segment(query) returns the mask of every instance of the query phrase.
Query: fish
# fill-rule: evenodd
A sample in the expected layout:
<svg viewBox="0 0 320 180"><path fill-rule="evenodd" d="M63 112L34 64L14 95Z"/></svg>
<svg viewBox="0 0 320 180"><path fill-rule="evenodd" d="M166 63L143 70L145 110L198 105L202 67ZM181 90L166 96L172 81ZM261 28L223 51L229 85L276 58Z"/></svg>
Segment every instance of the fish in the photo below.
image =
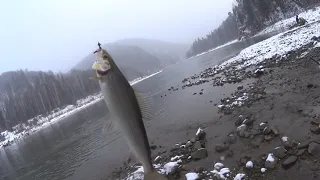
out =
<svg viewBox="0 0 320 180"><path fill-rule="evenodd" d="M150 113L148 109L148 105L142 105L143 98L139 95L134 90L118 67L109 53L105 49L101 48L101 44L98 42L99 49L94 52L97 56L97 61L92 65L92 69L96 71L96 76L94 79L98 80L100 85L102 95L109 111L114 118L112 118L112 123L124 136L128 144L130 149L137 160L142 164L144 171L144 180L167 180L167 178L156 171L151 162L151 153L148 139L145 127L143 121L143 115L150 116Z"/></svg>

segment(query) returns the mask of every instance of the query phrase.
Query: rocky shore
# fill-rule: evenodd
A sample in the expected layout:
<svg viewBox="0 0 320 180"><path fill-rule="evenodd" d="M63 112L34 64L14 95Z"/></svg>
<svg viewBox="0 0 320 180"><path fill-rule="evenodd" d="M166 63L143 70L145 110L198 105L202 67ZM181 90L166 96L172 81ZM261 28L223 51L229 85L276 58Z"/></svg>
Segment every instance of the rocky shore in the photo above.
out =
<svg viewBox="0 0 320 180"><path fill-rule="evenodd" d="M214 86L221 86L232 83L239 83L238 87L230 97L221 99L220 104L214 104L219 110L220 118L215 120L211 126L199 128L194 137L178 143L171 148L153 155L154 165L161 173L166 174L169 179L237 179L318 179L319 175L320 141L320 96L319 85L320 74L319 61L320 48L317 44L319 37L311 37L308 42L295 49L289 50L285 54L272 56L261 61L244 66L244 61L235 61L227 66L216 66L205 70L200 73L184 79L182 88L172 87L167 91L176 91L210 82ZM143 179L143 168L138 165L133 166L125 166L112 174L109 179ZM218 128L227 129L222 137L217 136L214 131ZM248 79L254 82L246 86L240 83ZM202 90L192 95L201 95ZM156 149L156 146L151 146L152 151Z"/></svg>

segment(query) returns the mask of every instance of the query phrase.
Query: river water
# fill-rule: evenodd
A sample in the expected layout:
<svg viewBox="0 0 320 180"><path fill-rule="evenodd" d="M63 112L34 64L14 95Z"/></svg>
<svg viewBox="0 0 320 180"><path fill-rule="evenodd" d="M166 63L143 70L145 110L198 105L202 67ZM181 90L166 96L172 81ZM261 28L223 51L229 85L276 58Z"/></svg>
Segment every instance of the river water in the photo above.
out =
<svg viewBox="0 0 320 180"><path fill-rule="evenodd" d="M104 102L100 101L92 105L59 121L12 145L4 148L0 148L0 180L87 180L104 180L116 168L122 165L128 153L128 147L121 134L115 130L109 131L104 131L104 126L108 125L111 118ZM209 83L194 87L172 92L166 90L172 86L180 85L183 79L201 71L208 67L213 66L236 55L241 50L247 47L271 36L272 35L265 35L252 38L243 42L237 42L209 53L182 61L165 69L160 73L135 85L134 88L138 91L152 97L156 101L155 110L155 117L150 121L145 122L149 140L153 144L165 147L171 147L174 143L184 139L186 135L185 129L195 129L202 124L209 123L216 114L217 108L207 101L218 102L221 98L234 90L236 85L226 85L222 87L213 87ZM205 89L203 96L193 96L193 92L200 92L201 89Z"/></svg>

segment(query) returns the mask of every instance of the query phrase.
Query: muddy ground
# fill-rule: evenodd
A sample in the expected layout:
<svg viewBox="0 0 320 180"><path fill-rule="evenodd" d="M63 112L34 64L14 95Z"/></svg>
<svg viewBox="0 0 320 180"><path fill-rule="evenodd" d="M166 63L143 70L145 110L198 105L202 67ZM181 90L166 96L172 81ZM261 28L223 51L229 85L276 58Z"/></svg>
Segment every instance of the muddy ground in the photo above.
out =
<svg viewBox="0 0 320 180"><path fill-rule="evenodd" d="M203 83L210 83L214 86L222 86L228 83L238 83L251 78L255 82L248 86L241 86L228 98L224 98L217 106L220 110L219 118L215 118L211 123L202 126L205 136L201 134L185 141L164 150L159 151L156 146L152 147L153 159L159 155L163 158L156 163L164 164L177 155L183 155L182 162L173 172L168 175L169 179L185 179L185 174L189 172L197 172L200 179L222 179L216 172L220 170L209 172L214 170L213 164L220 162L232 172L224 175L228 179L233 179L237 173L245 173L244 179L288 179L292 180L299 179L320 179L320 129L320 69L318 64L311 59L318 60L320 53L320 48L313 48L313 44L311 43L296 51L289 52L286 57L274 57L254 66L238 70L232 67L220 72L213 68L209 68L199 74L182 80L183 88L199 85ZM112 174L109 179L118 179L135 169L124 167ZM253 168L246 168L247 161L253 161ZM273 161L266 161L271 152ZM260 168L267 168L266 172L262 173ZM171 91L177 89L172 86ZM191 133L196 133L192 129Z"/></svg>

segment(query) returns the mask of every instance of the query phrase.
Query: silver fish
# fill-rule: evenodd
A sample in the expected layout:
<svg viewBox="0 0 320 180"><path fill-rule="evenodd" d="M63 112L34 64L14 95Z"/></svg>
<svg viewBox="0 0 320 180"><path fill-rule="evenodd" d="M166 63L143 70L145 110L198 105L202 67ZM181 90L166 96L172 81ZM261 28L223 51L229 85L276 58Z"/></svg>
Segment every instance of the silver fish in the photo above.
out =
<svg viewBox="0 0 320 180"><path fill-rule="evenodd" d="M118 129L122 132L132 152L143 166L144 170L144 180L168 180L164 176L158 173L154 168L151 161L151 152L146 132L143 121L143 108L139 104L139 102L133 89L119 69L112 58L107 51L101 48L99 43L99 49L94 52L98 54L98 60L94 63L92 67L96 72L99 82L104 99L110 112L116 119L112 121Z"/></svg>

